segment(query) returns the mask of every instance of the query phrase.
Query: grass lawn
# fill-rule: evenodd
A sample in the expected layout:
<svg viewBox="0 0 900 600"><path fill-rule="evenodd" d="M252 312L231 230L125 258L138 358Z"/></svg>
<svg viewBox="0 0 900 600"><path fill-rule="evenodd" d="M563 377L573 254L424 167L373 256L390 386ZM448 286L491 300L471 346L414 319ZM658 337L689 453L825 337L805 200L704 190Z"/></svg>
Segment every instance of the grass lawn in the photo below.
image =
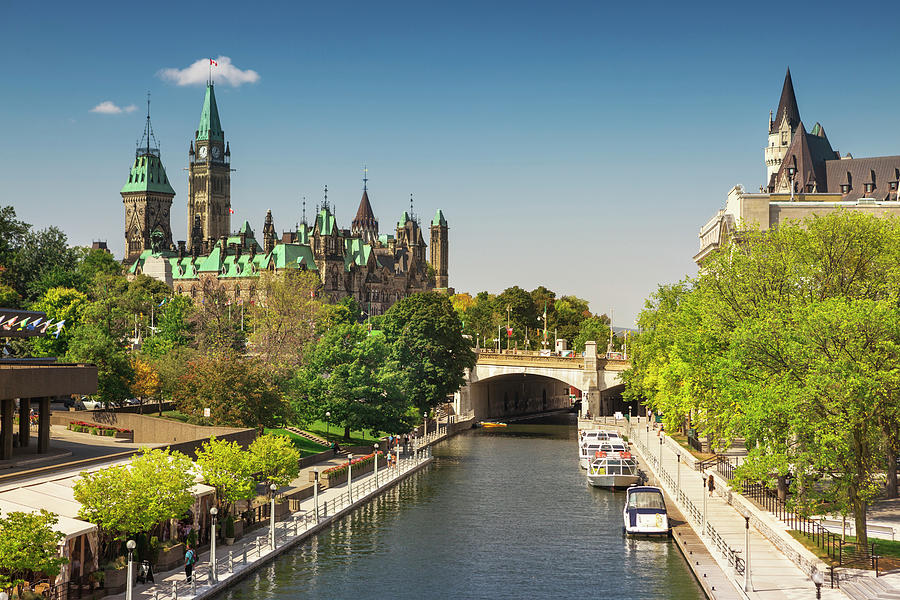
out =
<svg viewBox="0 0 900 600"><path fill-rule="evenodd" d="M372 436L369 432L351 431L351 436L349 441L343 439L344 428L332 423L328 426L325 421L313 421L306 429L307 431L330 441L335 441L340 445L370 445L378 440L381 434L377 437Z"/></svg>
<svg viewBox="0 0 900 600"><path fill-rule="evenodd" d="M890 569L897 568L896 564L900 563L900 541L894 541L878 539L869 537L869 543L875 542L875 554L886 558L879 560L879 571L886 569ZM817 546L810 536L798 531L793 530L788 532L805 547L829 565L837 565L837 560L829 557L824 549ZM846 542L850 544L854 543L856 540L855 536L847 535Z"/></svg>
<svg viewBox="0 0 900 600"><path fill-rule="evenodd" d="M188 422L189 419L188 416L176 410L170 410L162 412L163 417L166 418L183 422ZM148 414L147 416L155 416L159 413L155 413L151 415Z"/></svg>
<svg viewBox="0 0 900 600"><path fill-rule="evenodd" d="M692 448L688 443L687 436L679 432L667 433L670 437L694 456L698 460L705 460L713 457L716 455L709 453L705 453L699 452Z"/></svg>
<svg viewBox="0 0 900 600"><path fill-rule="evenodd" d="M270 434L287 436L292 442L297 449L301 451L302 456L306 456L319 453L329 449L303 437L283 429L274 429L266 428L264 433Z"/></svg>

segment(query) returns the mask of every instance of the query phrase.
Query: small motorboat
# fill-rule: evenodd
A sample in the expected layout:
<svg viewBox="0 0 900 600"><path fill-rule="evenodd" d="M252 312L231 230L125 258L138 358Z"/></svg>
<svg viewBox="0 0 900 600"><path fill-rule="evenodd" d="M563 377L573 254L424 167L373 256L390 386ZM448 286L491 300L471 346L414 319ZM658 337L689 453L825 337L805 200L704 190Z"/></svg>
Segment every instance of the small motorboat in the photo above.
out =
<svg viewBox="0 0 900 600"><path fill-rule="evenodd" d="M625 506L623 511L624 533L631 535L669 535L669 526L663 494L661 488L650 486L632 486L627 489Z"/></svg>
<svg viewBox="0 0 900 600"><path fill-rule="evenodd" d="M632 457L631 452L612 452L598 451L588 468L587 479L590 485L595 487L616 488L625 488L640 483L641 479L636 459Z"/></svg>
<svg viewBox="0 0 900 600"><path fill-rule="evenodd" d="M486 428L501 428L509 426L507 423L500 422L480 421L479 426Z"/></svg>
<svg viewBox="0 0 900 600"><path fill-rule="evenodd" d="M596 440L589 440L579 445L579 466L582 468L587 470L596 453L601 450L600 442Z"/></svg>

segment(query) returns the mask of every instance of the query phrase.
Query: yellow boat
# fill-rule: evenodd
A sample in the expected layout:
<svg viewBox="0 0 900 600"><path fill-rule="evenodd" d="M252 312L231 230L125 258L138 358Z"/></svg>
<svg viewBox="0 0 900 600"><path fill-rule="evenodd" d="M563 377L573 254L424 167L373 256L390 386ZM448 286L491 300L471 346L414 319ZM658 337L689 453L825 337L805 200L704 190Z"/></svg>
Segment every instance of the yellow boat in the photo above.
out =
<svg viewBox="0 0 900 600"><path fill-rule="evenodd" d="M483 421L478 423L480 426L486 428L498 428L507 427L507 423L497 422L489 422Z"/></svg>

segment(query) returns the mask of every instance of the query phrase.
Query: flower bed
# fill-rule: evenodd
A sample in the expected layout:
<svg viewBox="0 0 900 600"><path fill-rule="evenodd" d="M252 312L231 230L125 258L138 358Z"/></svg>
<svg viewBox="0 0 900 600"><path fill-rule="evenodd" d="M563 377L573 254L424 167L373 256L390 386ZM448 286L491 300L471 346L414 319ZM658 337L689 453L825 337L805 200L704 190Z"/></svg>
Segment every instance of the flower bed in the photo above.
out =
<svg viewBox="0 0 900 600"><path fill-rule="evenodd" d="M348 473L348 464L346 463L323 470L320 475L323 485L328 486L335 485L346 481ZM375 453L355 458L349 463L352 465L354 475L360 475L370 472L374 467ZM383 452L378 450L379 462L383 462Z"/></svg>
<svg viewBox="0 0 900 600"><path fill-rule="evenodd" d="M80 421L71 421L66 428L72 431L108 437L122 437L124 438L133 437L133 430Z"/></svg>

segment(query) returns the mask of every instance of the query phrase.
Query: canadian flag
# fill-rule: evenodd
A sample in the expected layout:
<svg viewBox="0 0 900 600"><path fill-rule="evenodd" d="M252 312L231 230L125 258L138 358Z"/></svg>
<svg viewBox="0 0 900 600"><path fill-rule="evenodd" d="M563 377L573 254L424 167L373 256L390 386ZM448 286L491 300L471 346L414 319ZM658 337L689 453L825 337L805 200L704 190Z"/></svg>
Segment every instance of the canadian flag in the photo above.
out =
<svg viewBox="0 0 900 600"><path fill-rule="evenodd" d="M209 61L210 61L210 65L214 66L218 66L218 62L210 58Z"/></svg>
<svg viewBox="0 0 900 600"><path fill-rule="evenodd" d="M508 327L507 330L507 336L510 337L512 336L513 331L511 327Z"/></svg>
<svg viewBox="0 0 900 600"><path fill-rule="evenodd" d="M234 214L234 210L231 208L229 208L229 212L230 214Z"/></svg>

